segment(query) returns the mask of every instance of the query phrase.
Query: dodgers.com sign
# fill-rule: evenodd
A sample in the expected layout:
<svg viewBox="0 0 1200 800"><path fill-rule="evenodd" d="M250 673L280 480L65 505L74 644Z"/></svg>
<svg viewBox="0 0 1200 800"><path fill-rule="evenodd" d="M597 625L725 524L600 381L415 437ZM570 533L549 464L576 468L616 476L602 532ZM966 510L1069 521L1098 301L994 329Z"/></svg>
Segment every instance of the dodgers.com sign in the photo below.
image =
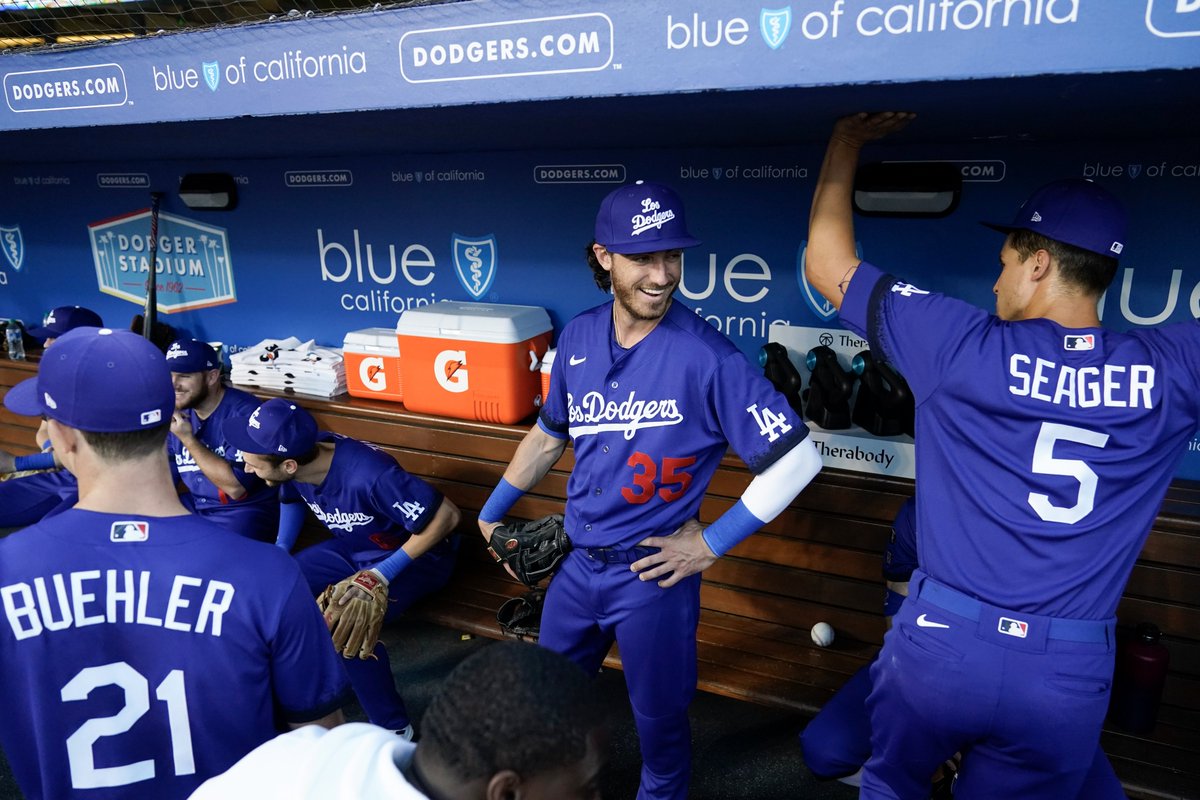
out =
<svg viewBox="0 0 1200 800"><path fill-rule="evenodd" d="M399 47L401 74L410 83L472 80L542 74L547 75L605 70L613 60L613 23L607 15L598 12L563 16L409 31L400 38Z"/></svg>
<svg viewBox="0 0 1200 800"><path fill-rule="evenodd" d="M160 312L172 313L236 302L228 235L225 229L162 213L159 219L157 247L154 253L157 307ZM140 304L145 302L151 259L150 210L142 211L89 225L89 237L100 291Z"/></svg>

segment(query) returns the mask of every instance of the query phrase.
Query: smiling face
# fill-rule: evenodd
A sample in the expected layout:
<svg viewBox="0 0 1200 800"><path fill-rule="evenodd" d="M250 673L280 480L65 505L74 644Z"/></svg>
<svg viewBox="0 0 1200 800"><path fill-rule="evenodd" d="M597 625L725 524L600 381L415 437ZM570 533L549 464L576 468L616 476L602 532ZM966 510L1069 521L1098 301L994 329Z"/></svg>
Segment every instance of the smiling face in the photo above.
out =
<svg viewBox="0 0 1200 800"><path fill-rule="evenodd" d="M672 296L681 279L683 252L679 249L627 255L612 253L597 244L596 254L601 265L609 272L616 302L631 319L645 322L659 320L669 308Z"/></svg>
<svg viewBox="0 0 1200 800"><path fill-rule="evenodd" d="M209 372L197 372L187 373L171 372L177 410L200 408L210 396L209 383Z"/></svg>
<svg viewBox="0 0 1200 800"><path fill-rule="evenodd" d="M255 475L263 480L269 486L276 486L294 479L294 468L297 463L293 460L286 460L281 463L276 463L272 460L262 455L242 452L242 456L246 472ZM292 469L288 469L291 464Z"/></svg>

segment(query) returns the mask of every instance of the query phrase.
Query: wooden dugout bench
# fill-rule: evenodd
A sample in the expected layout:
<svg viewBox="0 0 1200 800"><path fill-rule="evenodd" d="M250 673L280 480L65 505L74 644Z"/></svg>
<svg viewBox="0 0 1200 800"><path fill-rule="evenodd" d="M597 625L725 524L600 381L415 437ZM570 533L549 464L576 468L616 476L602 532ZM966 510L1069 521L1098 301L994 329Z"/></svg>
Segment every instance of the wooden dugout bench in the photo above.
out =
<svg viewBox="0 0 1200 800"><path fill-rule="evenodd" d="M714 564L704 576L699 634L699 688L747 701L814 714L839 686L877 652L883 637L881 559L895 512L913 490L913 482L825 469L782 515ZM1200 799L1200 486L1177 482L1171 489L1131 577L1118 611L1122 626L1148 621L1159 625L1172 657L1157 728L1141 737L1107 726L1101 742L1132 798ZM414 414L400 405L343 396L329 401L297 396L298 401L313 412L322 428L376 443L393 455L405 469L437 486L463 510L461 558L451 585L414 607L411 615L475 635L502 637L494 615L504 601L525 591L488 557L474 517L498 481L527 428ZM570 447L544 480L512 509L511 517L530 519L562 510L573 455ZM752 477L738 458L729 454L716 472L701 509L701 519L709 523L736 501ZM31 452L36 421L0 409L0 447L19 453ZM0 361L0 392L35 373L37 363ZM821 649L811 642L808 629L817 621L826 621L838 632L833 646ZM614 650L605 663L619 668L619 654Z"/></svg>

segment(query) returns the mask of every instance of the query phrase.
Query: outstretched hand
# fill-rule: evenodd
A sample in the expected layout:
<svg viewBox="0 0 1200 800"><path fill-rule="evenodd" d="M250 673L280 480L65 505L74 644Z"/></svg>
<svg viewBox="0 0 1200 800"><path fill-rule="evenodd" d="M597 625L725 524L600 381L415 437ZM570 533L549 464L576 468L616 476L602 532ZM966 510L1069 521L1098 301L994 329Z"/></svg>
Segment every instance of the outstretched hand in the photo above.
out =
<svg viewBox="0 0 1200 800"><path fill-rule="evenodd" d="M690 519L667 537L649 537L639 542L639 546L660 548L659 552L634 562L630 567L644 581L652 580L665 576L669 576L657 582L660 587L669 588L688 576L702 571L717 560L717 556L709 547L702 535L704 528L696 519Z"/></svg>
<svg viewBox="0 0 1200 800"><path fill-rule="evenodd" d="M879 112L873 113L862 112L842 117L834 125L833 138L857 148L868 142L883 138L906 127L916 115L911 112Z"/></svg>

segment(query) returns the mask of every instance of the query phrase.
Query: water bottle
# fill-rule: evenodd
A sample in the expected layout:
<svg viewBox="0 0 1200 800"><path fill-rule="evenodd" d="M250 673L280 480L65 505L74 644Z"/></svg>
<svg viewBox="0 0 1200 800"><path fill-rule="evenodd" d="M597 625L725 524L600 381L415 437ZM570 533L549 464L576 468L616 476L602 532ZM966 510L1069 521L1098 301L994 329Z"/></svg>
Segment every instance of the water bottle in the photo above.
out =
<svg viewBox="0 0 1200 800"><path fill-rule="evenodd" d="M1118 643L1118 647L1109 717L1113 723L1130 732L1144 734L1151 732L1154 728L1168 669L1169 651L1160 641L1160 631L1154 624L1143 623L1137 626L1136 635Z"/></svg>
<svg viewBox="0 0 1200 800"><path fill-rule="evenodd" d="M25 360L26 356L24 348L24 330L22 322L16 319L9 319L5 325L5 334L7 346L8 357L13 360Z"/></svg>

